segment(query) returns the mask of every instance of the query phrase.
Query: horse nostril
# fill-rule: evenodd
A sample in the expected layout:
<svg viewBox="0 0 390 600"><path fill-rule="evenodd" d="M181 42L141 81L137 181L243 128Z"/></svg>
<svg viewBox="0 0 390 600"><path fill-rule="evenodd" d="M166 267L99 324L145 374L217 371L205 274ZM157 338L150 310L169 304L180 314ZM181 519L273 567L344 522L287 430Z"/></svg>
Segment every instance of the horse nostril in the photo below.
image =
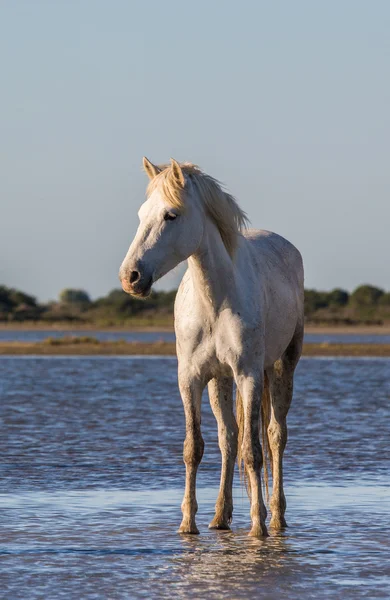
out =
<svg viewBox="0 0 390 600"><path fill-rule="evenodd" d="M130 275L130 283L133 284L137 282L140 278L140 273L137 271L132 271Z"/></svg>

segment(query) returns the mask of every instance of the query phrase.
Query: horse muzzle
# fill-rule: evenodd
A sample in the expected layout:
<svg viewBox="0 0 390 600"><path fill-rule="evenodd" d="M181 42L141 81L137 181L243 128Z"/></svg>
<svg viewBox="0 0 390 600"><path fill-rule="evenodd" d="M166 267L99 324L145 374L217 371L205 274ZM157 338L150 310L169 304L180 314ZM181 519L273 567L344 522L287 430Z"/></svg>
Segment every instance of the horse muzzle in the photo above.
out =
<svg viewBox="0 0 390 600"><path fill-rule="evenodd" d="M139 270L132 270L127 277L121 278L121 282L122 288L125 292L133 296L140 297L144 298L148 296L150 292L153 282L153 277L146 274L142 274Z"/></svg>

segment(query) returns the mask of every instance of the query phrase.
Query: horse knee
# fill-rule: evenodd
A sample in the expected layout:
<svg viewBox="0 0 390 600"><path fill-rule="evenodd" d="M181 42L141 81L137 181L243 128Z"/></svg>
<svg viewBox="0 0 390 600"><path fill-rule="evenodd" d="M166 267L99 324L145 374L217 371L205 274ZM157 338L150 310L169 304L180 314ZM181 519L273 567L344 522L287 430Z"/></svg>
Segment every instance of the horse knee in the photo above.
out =
<svg viewBox="0 0 390 600"><path fill-rule="evenodd" d="M236 427L219 432L219 443L220 449L222 454L224 454L229 458L235 459L237 455L238 441L238 430L236 425Z"/></svg>
<svg viewBox="0 0 390 600"><path fill-rule="evenodd" d="M183 449L183 457L185 465L198 466L203 456L204 448L204 442L202 436L200 432L194 432L191 434L187 434L184 442Z"/></svg>

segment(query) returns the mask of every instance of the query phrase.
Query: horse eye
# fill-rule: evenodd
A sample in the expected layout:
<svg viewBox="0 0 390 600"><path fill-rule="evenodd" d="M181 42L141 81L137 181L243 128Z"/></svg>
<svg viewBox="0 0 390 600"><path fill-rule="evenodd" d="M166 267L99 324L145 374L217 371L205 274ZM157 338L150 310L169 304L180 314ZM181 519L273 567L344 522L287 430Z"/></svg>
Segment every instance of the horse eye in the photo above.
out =
<svg viewBox="0 0 390 600"><path fill-rule="evenodd" d="M172 212L166 212L164 216L164 220L167 221L167 220L172 221L176 219L178 215Z"/></svg>

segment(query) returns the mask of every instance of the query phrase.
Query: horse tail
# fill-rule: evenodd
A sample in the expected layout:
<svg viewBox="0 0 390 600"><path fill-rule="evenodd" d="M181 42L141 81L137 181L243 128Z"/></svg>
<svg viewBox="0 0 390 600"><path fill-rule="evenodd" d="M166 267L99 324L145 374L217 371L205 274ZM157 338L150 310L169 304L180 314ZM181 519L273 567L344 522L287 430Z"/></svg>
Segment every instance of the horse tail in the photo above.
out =
<svg viewBox="0 0 390 600"><path fill-rule="evenodd" d="M272 475L272 454L271 447L269 443L268 428L271 418L271 402L268 377L264 372L264 385L261 406L261 423L262 443L263 465L263 475L266 494L267 505L269 502L269 472L270 470Z"/></svg>
<svg viewBox="0 0 390 600"><path fill-rule="evenodd" d="M244 479L247 489L249 496L248 483L247 479L245 476L245 471L242 453L242 448L244 428L244 413L242 397L237 386L236 393L236 418L238 429L238 437L237 456L237 460L240 477L241 480Z"/></svg>
<svg viewBox="0 0 390 600"><path fill-rule="evenodd" d="M266 494L266 501L269 502L269 469L272 473L272 454L269 442L268 433L268 427L271 416L271 406L268 377L264 373L264 384L261 405L261 435L263 462L263 478ZM244 479L248 495L250 497L250 484L245 467L242 454L242 446L244 430L244 413L242 397L238 389L236 390L236 418L238 429L238 443L237 460L241 479Z"/></svg>

